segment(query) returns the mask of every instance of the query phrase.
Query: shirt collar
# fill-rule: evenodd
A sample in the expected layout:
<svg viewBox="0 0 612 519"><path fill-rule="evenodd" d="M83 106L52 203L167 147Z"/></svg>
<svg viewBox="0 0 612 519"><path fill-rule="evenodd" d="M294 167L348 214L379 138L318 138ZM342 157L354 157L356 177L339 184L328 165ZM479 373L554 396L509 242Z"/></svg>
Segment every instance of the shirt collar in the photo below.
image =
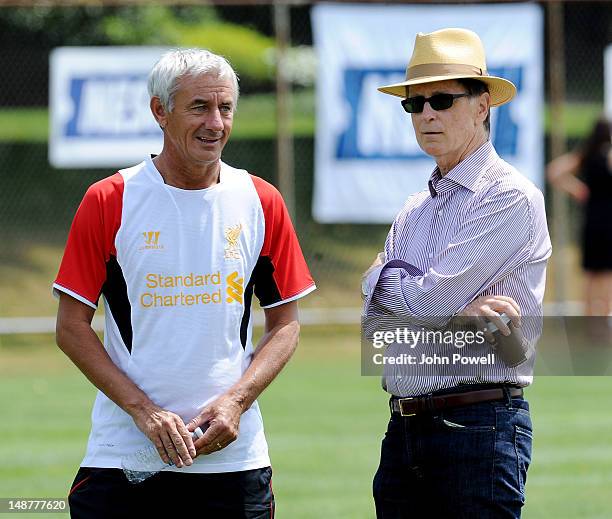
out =
<svg viewBox="0 0 612 519"><path fill-rule="evenodd" d="M428 185L432 198L440 192L448 191L454 189L459 185L475 192L480 178L489 165L498 158L498 156L490 140L488 140L443 176L437 166L432 173Z"/></svg>

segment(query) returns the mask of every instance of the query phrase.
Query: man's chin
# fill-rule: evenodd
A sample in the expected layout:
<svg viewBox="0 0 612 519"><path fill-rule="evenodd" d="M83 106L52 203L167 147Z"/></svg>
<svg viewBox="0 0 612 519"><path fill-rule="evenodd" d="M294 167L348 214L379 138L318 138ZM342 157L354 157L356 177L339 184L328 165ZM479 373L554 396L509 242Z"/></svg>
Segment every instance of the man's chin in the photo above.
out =
<svg viewBox="0 0 612 519"><path fill-rule="evenodd" d="M192 155L191 159L199 165L204 166L210 165L216 163L220 160L221 154L219 153L198 153Z"/></svg>
<svg viewBox="0 0 612 519"><path fill-rule="evenodd" d="M441 155L443 151L441 146L435 144L429 143L425 143L420 146L423 151L428 155L434 157Z"/></svg>

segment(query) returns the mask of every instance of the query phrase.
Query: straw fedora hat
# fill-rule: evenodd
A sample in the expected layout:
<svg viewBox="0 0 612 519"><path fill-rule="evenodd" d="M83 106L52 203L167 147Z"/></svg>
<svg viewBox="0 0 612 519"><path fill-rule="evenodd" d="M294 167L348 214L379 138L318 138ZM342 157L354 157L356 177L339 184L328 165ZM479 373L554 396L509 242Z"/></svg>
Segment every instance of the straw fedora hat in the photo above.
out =
<svg viewBox="0 0 612 519"><path fill-rule="evenodd" d="M406 80L400 83L379 87L378 90L384 93L403 98L407 98L407 86L446 80L469 78L478 80L487 84L491 98L491 106L498 106L509 102L516 94L516 86L508 80L488 74L486 66L484 49L481 41L477 34L469 30L457 28L448 28L426 34L418 33L416 37L413 53L406 71Z"/></svg>

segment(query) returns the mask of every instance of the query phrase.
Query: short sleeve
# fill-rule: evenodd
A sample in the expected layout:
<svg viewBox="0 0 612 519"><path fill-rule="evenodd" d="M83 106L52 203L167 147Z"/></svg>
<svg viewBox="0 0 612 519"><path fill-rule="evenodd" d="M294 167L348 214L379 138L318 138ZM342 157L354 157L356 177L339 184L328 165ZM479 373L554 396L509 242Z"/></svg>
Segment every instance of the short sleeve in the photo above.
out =
<svg viewBox="0 0 612 519"><path fill-rule="evenodd" d="M313 291L316 287L306 263L296 234L286 207L281 195L276 188L261 178L251 175L254 184L260 199L264 215L265 225L265 236L260 256L252 276L255 294L258 298L263 309L280 305L300 298Z"/></svg>
<svg viewBox="0 0 612 519"><path fill-rule="evenodd" d="M114 241L121 222L123 187L123 177L118 173L92 185L87 191L74 217L58 274L53 285L53 293L58 297L60 292L64 292L95 309L107 275L107 266L112 256L116 256Z"/></svg>

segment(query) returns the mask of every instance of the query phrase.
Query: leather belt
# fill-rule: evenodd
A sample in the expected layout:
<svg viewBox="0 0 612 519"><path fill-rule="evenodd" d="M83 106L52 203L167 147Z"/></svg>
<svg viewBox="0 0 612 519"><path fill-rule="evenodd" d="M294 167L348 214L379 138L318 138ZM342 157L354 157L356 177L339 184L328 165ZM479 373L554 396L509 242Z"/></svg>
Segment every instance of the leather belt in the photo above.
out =
<svg viewBox="0 0 612 519"><path fill-rule="evenodd" d="M505 391L501 388L495 388L464 392L452 393L441 395L428 395L416 397L400 398L395 396L391 398L390 403L391 413L398 413L404 417L414 416L420 413L462 406L477 403L501 400L505 399ZM509 387L510 397L520 397L524 394L522 388Z"/></svg>

